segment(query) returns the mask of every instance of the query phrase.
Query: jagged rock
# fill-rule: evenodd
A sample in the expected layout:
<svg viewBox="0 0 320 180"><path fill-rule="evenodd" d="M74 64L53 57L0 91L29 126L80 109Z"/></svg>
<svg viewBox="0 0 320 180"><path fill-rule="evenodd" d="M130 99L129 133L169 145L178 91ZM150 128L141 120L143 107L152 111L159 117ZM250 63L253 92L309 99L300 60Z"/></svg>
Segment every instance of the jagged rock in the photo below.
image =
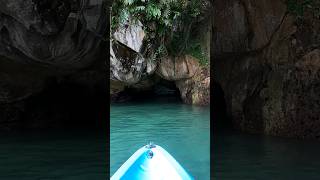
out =
<svg viewBox="0 0 320 180"><path fill-rule="evenodd" d="M143 58L141 54L140 54L128 47L122 44L115 42L113 42L110 49L110 56L111 54L110 61L110 76L112 80L115 80L123 82L129 85L135 84L135 83L139 82L144 72L144 69L146 69L146 62L145 58Z"/></svg>
<svg viewBox="0 0 320 180"><path fill-rule="evenodd" d="M157 64L153 62L148 58L143 56L142 50L145 34L143 27L140 21L134 21L129 19L128 24L117 28L113 34L113 39L110 43L110 75L111 79L115 81L119 81L128 86L131 86L138 83L141 79L147 75L151 75L155 70Z"/></svg>
<svg viewBox="0 0 320 180"><path fill-rule="evenodd" d="M129 19L126 25L123 25L117 28L113 34L114 39L123 44L127 46L133 50L137 52L141 52L144 38L145 38L145 32L144 32L142 23L139 21L138 20L133 22L133 20Z"/></svg>

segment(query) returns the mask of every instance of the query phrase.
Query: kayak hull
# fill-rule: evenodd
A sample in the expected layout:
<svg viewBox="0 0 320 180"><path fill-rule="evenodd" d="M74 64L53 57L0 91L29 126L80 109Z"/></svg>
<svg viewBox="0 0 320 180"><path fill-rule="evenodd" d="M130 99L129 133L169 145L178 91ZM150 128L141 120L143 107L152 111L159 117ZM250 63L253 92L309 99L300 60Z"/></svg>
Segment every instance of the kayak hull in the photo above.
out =
<svg viewBox="0 0 320 180"><path fill-rule="evenodd" d="M165 150L161 147L157 145L153 145L153 147L144 146L135 152L116 172L111 178L111 180L142 180L185 180L194 180L181 165Z"/></svg>

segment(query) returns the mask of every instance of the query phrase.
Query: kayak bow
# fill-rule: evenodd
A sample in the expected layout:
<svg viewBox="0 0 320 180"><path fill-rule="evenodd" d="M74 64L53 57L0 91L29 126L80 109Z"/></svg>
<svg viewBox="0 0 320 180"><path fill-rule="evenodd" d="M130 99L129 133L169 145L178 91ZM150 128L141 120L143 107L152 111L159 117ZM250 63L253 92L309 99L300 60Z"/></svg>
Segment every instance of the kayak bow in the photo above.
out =
<svg viewBox="0 0 320 180"><path fill-rule="evenodd" d="M179 163L165 150L161 147L150 143L136 151L116 172L111 178L111 180L170 180L194 180Z"/></svg>

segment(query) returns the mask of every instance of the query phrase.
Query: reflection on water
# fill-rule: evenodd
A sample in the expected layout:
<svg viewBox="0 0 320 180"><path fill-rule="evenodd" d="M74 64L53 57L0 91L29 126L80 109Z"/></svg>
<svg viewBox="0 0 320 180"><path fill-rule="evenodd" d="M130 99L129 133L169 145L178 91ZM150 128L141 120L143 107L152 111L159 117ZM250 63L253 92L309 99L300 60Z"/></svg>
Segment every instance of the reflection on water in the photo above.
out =
<svg viewBox="0 0 320 180"><path fill-rule="evenodd" d="M210 112L209 108L205 108L170 102L158 102L154 101L152 102L117 104L111 104L110 135L110 172L112 176L118 168L137 150L148 142L152 141L166 149L189 173L198 179L204 180L209 179L210 172L210 135L209 130Z"/></svg>
<svg viewBox="0 0 320 180"><path fill-rule="evenodd" d="M246 135L238 133L217 133L214 134L213 141L213 145L214 153L212 162L214 171L213 174L214 179L223 180L257 180L298 180L302 179L315 180L320 180L320 142L316 141L305 141L283 138L270 137L254 135Z"/></svg>

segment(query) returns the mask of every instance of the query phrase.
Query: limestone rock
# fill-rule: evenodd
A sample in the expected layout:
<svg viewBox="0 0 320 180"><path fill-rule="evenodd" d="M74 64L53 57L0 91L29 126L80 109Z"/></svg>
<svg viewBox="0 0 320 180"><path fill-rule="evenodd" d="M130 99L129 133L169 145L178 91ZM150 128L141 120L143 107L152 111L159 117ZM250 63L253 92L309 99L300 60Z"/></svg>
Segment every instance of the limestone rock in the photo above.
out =
<svg viewBox="0 0 320 180"><path fill-rule="evenodd" d="M198 70L199 68L199 64L197 59L189 55L182 55L184 56L174 57L166 57L161 59L157 68L156 73L161 77L167 80L173 81L190 78L193 77Z"/></svg>
<svg viewBox="0 0 320 180"><path fill-rule="evenodd" d="M271 39L273 34L279 27L286 13L287 8L283 1L273 0L261 0L257 1L253 0L218 0L214 2L215 16L214 21L215 26L213 51L216 56L224 56L228 54L238 54L258 50L266 46Z"/></svg>
<svg viewBox="0 0 320 180"><path fill-rule="evenodd" d="M140 54L128 47L122 44L115 41L116 42L113 42L110 48L110 76L112 80L122 81L123 82L130 85L139 82L144 72L144 69L146 69L146 60Z"/></svg>
<svg viewBox="0 0 320 180"><path fill-rule="evenodd" d="M127 24L122 26L115 30L115 31L113 34L114 39L123 44L124 44L133 50L137 52L140 52L142 47L144 38L145 36L145 32L144 32L142 23L140 21L136 21L132 22L134 21L130 19L127 22Z"/></svg>
<svg viewBox="0 0 320 180"><path fill-rule="evenodd" d="M142 48L144 41L145 33L143 29L143 26L140 21L134 21L129 18L126 24L118 28L114 31L112 37L114 39L110 41L110 78L114 81L119 81L128 86L131 86L139 83L142 78L154 73L156 67L156 63L151 61L149 58L143 56Z"/></svg>
<svg viewBox="0 0 320 180"><path fill-rule="evenodd" d="M183 79L176 81L176 86L179 88L182 100L186 103L188 104L199 105L210 105L210 78L209 69L205 68L199 68L199 71L191 78L187 79Z"/></svg>
<svg viewBox="0 0 320 180"><path fill-rule="evenodd" d="M311 138L320 138L320 132L320 67L320 59L319 50L320 40L319 36L320 20L312 16L305 16L301 22L291 15L286 13L286 6L283 1L247 0L238 1L215 1L217 10L215 16L216 34L213 47L215 51L213 65L214 79L220 83L225 95L227 111L232 118L234 126L238 129L248 132L288 137ZM225 14L219 21L219 16ZM227 27L232 27L228 32Z"/></svg>

